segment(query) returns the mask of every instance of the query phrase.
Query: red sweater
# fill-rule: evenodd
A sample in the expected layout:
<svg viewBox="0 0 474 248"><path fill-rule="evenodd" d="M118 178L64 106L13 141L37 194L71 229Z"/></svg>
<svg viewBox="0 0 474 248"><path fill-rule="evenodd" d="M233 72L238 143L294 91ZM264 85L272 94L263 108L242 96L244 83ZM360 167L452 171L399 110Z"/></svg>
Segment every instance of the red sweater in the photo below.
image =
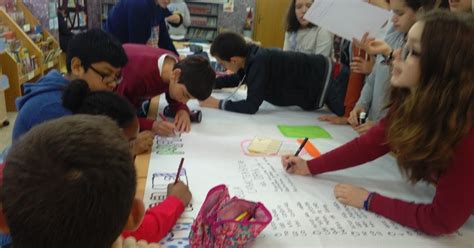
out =
<svg viewBox="0 0 474 248"><path fill-rule="evenodd" d="M452 233L460 228L474 212L474 168L473 164L474 158L474 127L455 149L452 161L446 172L440 176L436 186L436 193L431 204L418 204L389 198L376 193L372 199L369 210L406 226L417 229L430 235L438 235ZM348 168L371 161L389 152L390 148L386 143L386 119L382 119L380 123L364 135L336 149L308 162L309 169L313 175Z"/></svg>
<svg viewBox="0 0 474 248"><path fill-rule="evenodd" d="M166 98L170 106L172 111L184 110L189 111L188 107L184 104L172 99L169 94L169 85L162 80L158 66L158 60L161 56L166 54L175 57L173 53L164 49L154 48L145 45L133 44L125 44L123 46L128 58L128 62L122 71L123 79L115 91L129 100L136 108L140 107L141 102L166 92ZM139 118L140 124L140 128L143 130L151 130L154 121L144 118Z"/></svg>
<svg viewBox="0 0 474 248"><path fill-rule="evenodd" d="M181 200L173 196L169 196L160 204L146 211L144 218L138 229L132 232L128 231L123 232L122 234L125 238L131 236L135 237L136 240L145 240L150 243L153 242L159 242L171 229L176 223L178 219L184 211L184 206Z"/></svg>

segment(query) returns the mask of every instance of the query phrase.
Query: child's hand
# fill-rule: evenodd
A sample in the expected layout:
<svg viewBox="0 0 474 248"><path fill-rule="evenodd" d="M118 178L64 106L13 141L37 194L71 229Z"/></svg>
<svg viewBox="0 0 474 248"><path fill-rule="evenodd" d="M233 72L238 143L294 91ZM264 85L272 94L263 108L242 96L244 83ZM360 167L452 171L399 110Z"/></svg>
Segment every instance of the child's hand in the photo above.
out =
<svg viewBox="0 0 474 248"><path fill-rule="evenodd" d="M371 73L374 65L375 64L375 60L371 57L373 56L369 56L367 61L363 58L359 57L354 57L351 63L350 62L350 67L353 72L367 75Z"/></svg>
<svg viewBox="0 0 474 248"><path fill-rule="evenodd" d="M155 135L152 131L144 131L139 133L134 143L134 155L150 152L153 144L153 142Z"/></svg>
<svg viewBox="0 0 474 248"><path fill-rule="evenodd" d="M179 110L176 114L174 123L176 127L179 132L189 132L191 128L191 122L190 117L187 111L183 110Z"/></svg>
<svg viewBox="0 0 474 248"><path fill-rule="evenodd" d="M172 24L177 24L181 22L181 18L179 12L175 12L170 16L169 16L166 18L165 18L167 22L174 23Z"/></svg>
<svg viewBox="0 0 474 248"><path fill-rule="evenodd" d="M172 183L168 185L167 196L173 196L178 198L183 202L184 206L187 206L191 200L192 196L192 195L187 185L180 181L179 180L176 184Z"/></svg>
<svg viewBox="0 0 474 248"><path fill-rule="evenodd" d="M361 112L366 112L364 108L356 106L350 113L348 120L349 124L353 126L354 127L359 125L358 117Z"/></svg>
<svg viewBox="0 0 474 248"><path fill-rule="evenodd" d="M172 123L165 121L154 121L152 128L152 131L156 134L160 136L172 136L175 134L176 126Z"/></svg>
<svg viewBox="0 0 474 248"><path fill-rule="evenodd" d="M359 208L363 208L364 202L367 198L369 194L369 193L366 189L352 185L344 184L339 184L335 186L334 190L334 194L337 200L343 204L348 205Z"/></svg>
<svg viewBox="0 0 474 248"><path fill-rule="evenodd" d="M213 108L219 108L219 100L211 96L210 97L203 101L199 101L199 105L202 107Z"/></svg>
<svg viewBox="0 0 474 248"><path fill-rule="evenodd" d="M356 46L366 51L367 54L372 55L376 55L380 54L385 56L389 56L389 55L392 50L392 49L386 42L382 40L378 40L368 36L370 35L366 32L360 41L359 40L354 38L353 41Z"/></svg>
<svg viewBox="0 0 474 248"><path fill-rule="evenodd" d="M337 125L344 125L348 124L348 122L347 118L334 115L323 115L318 118L321 121L326 121L332 124Z"/></svg>
<svg viewBox="0 0 474 248"><path fill-rule="evenodd" d="M375 127L375 123L371 121L367 121L367 122L361 125L353 127L354 130L360 134L358 135L362 135L369 131L374 125Z"/></svg>
<svg viewBox="0 0 474 248"><path fill-rule="evenodd" d="M288 156L282 156L281 160L282 162L283 167L287 172L287 173L306 176L307 175L311 175L311 173L309 169L306 161L299 157L294 156L290 156L286 155Z"/></svg>

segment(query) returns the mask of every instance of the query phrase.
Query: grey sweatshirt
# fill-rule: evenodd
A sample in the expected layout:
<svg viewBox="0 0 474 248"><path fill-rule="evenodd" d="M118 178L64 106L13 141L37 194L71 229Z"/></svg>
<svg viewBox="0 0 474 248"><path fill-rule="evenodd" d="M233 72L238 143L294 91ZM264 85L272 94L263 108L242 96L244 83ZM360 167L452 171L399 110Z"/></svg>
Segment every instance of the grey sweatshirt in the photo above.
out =
<svg viewBox="0 0 474 248"><path fill-rule="evenodd" d="M367 77L358 102L356 103L356 107L361 107L368 111L368 119L375 122L378 121L385 116L386 112L384 108L388 101L391 73L389 65L385 65L381 63L384 59L383 56L377 56L376 62L373 69L372 73ZM402 47L406 34L396 31L392 26L388 31L384 39L394 50Z"/></svg>
<svg viewBox="0 0 474 248"><path fill-rule="evenodd" d="M169 3L168 8L172 13L174 12L178 12L182 15L183 19L183 23L180 26L176 27L169 25L169 33L172 39L177 40L185 39L184 38L187 32L187 28L191 25L191 19L189 10L184 0L172 0L170 4Z"/></svg>

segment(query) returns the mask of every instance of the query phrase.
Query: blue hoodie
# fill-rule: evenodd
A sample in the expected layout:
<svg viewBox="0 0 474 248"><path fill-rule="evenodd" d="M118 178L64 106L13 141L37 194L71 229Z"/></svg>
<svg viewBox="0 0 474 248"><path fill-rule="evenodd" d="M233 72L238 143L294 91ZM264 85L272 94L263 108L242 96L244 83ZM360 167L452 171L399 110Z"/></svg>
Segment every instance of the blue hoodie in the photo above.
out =
<svg viewBox="0 0 474 248"><path fill-rule="evenodd" d="M178 54L174 45L169 35L167 25L164 19L172 14L168 9L164 9L157 5L154 0L122 0L115 4L109 15L104 27L106 31L112 34L124 44L127 43L146 44L151 36L152 28L159 26L159 30L158 47L171 51Z"/></svg>
<svg viewBox="0 0 474 248"><path fill-rule="evenodd" d="M71 114L71 112L62 106L62 100L63 90L69 82L56 70L53 70L43 77L36 83L28 83L24 84L24 96L17 98L16 102L17 110L19 111L14 125L12 138L13 142L36 125L49 120L59 118Z"/></svg>

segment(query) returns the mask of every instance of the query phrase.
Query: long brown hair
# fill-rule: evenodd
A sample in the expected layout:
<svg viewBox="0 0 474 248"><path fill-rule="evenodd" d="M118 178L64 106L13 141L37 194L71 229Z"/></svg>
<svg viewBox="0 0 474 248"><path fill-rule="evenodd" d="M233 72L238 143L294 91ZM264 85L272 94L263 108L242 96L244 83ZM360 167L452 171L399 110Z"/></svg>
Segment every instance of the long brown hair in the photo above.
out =
<svg viewBox="0 0 474 248"><path fill-rule="evenodd" d="M453 13L437 10L425 14L420 21L424 22L424 28L422 34L420 63L421 77L416 89L411 92L407 89L392 88L388 106L390 110L389 115L387 137L388 143L396 155L399 166L411 182L415 183L421 180L430 181L434 180L447 169L451 161L456 147L473 126L474 102L474 18L472 14Z"/></svg>
<svg viewBox="0 0 474 248"><path fill-rule="evenodd" d="M297 32L301 27L301 25L298 20L295 12L296 4L296 0L292 0L292 1L288 10L286 20L286 31L289 32ZM314 24L310 23L309 23L307 27L311 27L315 26ZM314 5L314 0L313 3Z"/></svg>

